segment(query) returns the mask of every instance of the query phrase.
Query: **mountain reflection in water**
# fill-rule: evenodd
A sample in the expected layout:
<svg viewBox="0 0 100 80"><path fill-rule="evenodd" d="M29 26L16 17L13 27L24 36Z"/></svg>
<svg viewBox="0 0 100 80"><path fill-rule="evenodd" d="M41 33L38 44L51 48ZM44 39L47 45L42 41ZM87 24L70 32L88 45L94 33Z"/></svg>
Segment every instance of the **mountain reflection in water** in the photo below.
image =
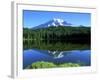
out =
<svg viewBox="0 0 100 80"><path fill-rule="evenodd" d="M56 64L67 63L79 63L84 65L85 66L90 66L91 64L91 54L90 45L86 44L66 43L57 42L53 43L46 43L40 42L38 43L34 41L24 41L23 56L23 68L25 68L33 63L38 62L36 61L41 61L52 62Z"/></svg>
<svg viewBox="0 0 100 80"><path fill-rule="evenodd" d="M58 51L54 51L42 50L32 49L28 49L30 50L24 50L23 61L23 66L24 68L28 66L29 65L30 65L34 62L41 61L54 62L52 63L59 64L68 62L75 63L81 63L85 65L83 66L90 66L91 65L91 61L89 60L91 60L91 56L90 55L91 51L89 50L79 50L65 51L60 51L62 52Z"/></svg>
<svg viewBox="0 0 100 80"><path fill-rule="evenodd" d="M48 49L48 53L52 54L56 60L56 58L60 58L64 57L64 53L63 55L64 51L58 52L60 51L49 51Z"/></svg>

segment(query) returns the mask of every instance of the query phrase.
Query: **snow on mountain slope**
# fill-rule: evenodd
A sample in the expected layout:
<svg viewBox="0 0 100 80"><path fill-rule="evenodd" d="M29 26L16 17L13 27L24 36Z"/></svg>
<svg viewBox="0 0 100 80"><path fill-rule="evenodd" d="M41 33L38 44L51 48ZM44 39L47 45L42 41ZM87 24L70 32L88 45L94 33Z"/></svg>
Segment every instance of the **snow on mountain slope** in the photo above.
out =
<svg viewBox="0 0 100 80"><path fill-rule="evenodd" d="M35 27L32 28L34 29L43 28L47 28L51 26L55 27L62 26L71 26L72 24L67 22L62 19L57 18L53 18L53 19L45 23L39 25Z"/></svg>

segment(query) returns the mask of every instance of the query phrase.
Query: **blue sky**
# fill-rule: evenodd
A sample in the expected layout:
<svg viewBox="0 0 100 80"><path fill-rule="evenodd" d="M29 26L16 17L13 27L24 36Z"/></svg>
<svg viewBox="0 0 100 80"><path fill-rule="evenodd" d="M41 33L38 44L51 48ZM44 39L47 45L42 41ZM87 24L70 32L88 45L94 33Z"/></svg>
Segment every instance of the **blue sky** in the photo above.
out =
<svg viewBox="0 0 100 80"><path fill-rule="evenodd" d="M23 27L27 28L31 28L37 26L46 22L53 19L54 18L59 18L64 20L69 23L73 24L73 26L83 25L86 26L90 26L91 24L91 14L89 13L82 13L68 12L59 12L45 11L41 11L27 10L23 10Z"/></svg>

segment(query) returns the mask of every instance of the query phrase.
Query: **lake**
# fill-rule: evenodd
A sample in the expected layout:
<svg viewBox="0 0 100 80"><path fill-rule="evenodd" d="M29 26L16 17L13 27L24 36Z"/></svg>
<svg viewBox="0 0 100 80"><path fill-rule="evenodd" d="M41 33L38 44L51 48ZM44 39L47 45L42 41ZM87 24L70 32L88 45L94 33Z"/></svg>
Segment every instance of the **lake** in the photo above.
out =
<svg viewBox="0 0 100 80"><path fill-rule="evenodd" d="M81 44L75 43L59 42L54 42L54 40L52 44L52 42L42 42L44 41L40 42L40 40L38 44L37 41L31 40L28 41L24 42L23 55L23 69L27 68L27 67L33 63L38 62L44 61L45 62L51 62L58 65L58 64L69 63L73 63L80 64L82 66L90 66L91 64L91 54L90 45L88 44Z"/></svg>
<svg viewBox="0 0 100 80"><path fill-rule="evenodd" d="M32 29L24 28L23 29L23 69L30 69L47 68L64 67L75 67L86 66L90 66L91 64L91 27L85 27L75 26L77 27L71 26L61 26L53 27L55 26L51 26L47 28Z"/></svg>
<svg viewBox="0 0 100 80"><path fill-rule="evenodd" d="M56 63L63 63L68 62L77 63L81 63L85 66L90 66L91 64L90 58L92 57L90 55L91 51L89 50L79 50L65 51L60 51L62 52L58 51L53 51L45 50L31 49L27 49L29 50L24 50L23 54L24 52L23 57L23 68L25 68L29 65L30 65L34 62L40 61L44 61Z"/></svg>

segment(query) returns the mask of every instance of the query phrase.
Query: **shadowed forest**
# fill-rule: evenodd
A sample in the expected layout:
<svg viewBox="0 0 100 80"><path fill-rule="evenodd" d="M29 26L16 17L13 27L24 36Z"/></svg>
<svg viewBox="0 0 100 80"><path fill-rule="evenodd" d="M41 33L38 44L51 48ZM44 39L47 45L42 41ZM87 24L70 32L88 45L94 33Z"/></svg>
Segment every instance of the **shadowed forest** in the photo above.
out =
<svg viewBox="0 0 100 80"><path fill-rule="evenodd" d="M55 44L56 47L56 43L58 44L62 43L60 44L69 44L67 43L74 44L81 44L85 45L83 44L89 44L90 46L91 40L90 42L91 36L91 34L90 27L72 27L68 26L70 27L63 26L55 27L52 26L48 28L36 29L32 29L24 28L23 31L23 43L26 44L28 44L25 46L23 47L26 48L27 45L30 46L33 42L34 45L30 47L34 47L33 48L37 46L34 44L41 45L41 42L43 46L43 42L45 44Z"/></svg>

